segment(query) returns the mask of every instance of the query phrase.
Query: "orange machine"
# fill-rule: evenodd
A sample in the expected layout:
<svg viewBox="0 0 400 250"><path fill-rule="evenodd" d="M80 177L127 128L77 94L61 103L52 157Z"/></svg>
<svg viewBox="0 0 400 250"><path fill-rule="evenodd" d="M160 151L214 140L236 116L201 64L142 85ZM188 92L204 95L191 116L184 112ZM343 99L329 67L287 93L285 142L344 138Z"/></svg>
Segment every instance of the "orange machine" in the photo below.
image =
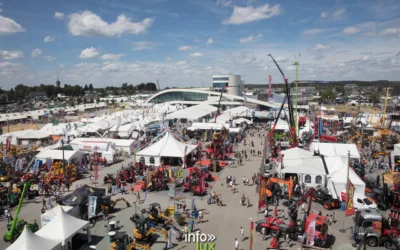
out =
<svg viewBox="0 0 400 250"><path fill-rule="evenodd" d="M266 186L266 191L267 197L272 197L272 191L270 190L271 188L271 184L275 183L279 184L283 184L288 186L288 195L289 201L292 197L294 187L294 183L292 177L288 180L281 179L272 177L268 179Z"/></svg>

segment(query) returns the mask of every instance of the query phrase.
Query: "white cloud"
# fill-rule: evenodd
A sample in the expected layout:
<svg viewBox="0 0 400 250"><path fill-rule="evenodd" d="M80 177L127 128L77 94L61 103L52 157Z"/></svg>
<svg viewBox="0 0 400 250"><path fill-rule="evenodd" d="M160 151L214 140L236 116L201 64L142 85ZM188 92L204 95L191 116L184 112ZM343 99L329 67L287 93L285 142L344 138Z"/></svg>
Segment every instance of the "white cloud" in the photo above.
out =
<svg viewBox="0 0 400 250"><path fill-rule="evenodd" d="M387 28L389 29L385 29L382 33L382 35L400 35L400 28Z"/></svg>
<svg viewBox="0 0 400 250"><path fill-rule="evenodd" d="M302 32L302 35L307 36L313 36L324 32L325 31L324 29L316 28L315 29L311 29L305 30Z"/></svg>
<svg viewBox="0 0 400 250"><path fill-rule="evenodd" d="M217 0L217 5L221 5L225 7L230 7L232 4L232 0Z"/></svg>
<svg viewBox="0 0 400 250"><path fill-rule="evenodd" d="M0 60L10 60L14 59L23 58L23 52L19 50L10 51L4 50L0 50Z"/></svg>
<svg viewBox="0 0 400 250"><path fill-rule="evenodd" d="M177 62L174 64L178 66L185 65L188 63L186 61L180 61L178 62Z"/></svg>
<svg viewBox="0 0 400 250"><path fill-rule="evenodd" d="M317 44L314 48L312 48L313 51L317 51L324 50L330 48L330 46L328 45Z"/></svg>
<svg viewBox="0 0 400 250"><path fill-rule="evenodd" d="M327 18L328 16L327 12L323 12L319 15L323 18Z"/></svg>
<svg viewBox="0 0 400 250"><path fill-rule="evenodd" d="M38 57L42 54L42 50L40 49L34 49L32 52L32 56L33 58Z"/></svg>
<svg viewBox="0 0 400 250"><path fill-rule="evenodd" d="M56 59L56 57L50 56L43 56L43 58L50 62L51 62Z"/></svg>
<svg viewBox="0 0 400 250"><path fill-rule="evenodd" d="M0 76L10 76L15 79L17 75L22 74L23 74L24 67L23 64L20 64L12 63L5 61L7 62L0 62Z"/></svg>
<svg viewBox="0 0 400 250"><path fill-rule="evenodd" d="M58 20L63 20L64 16L64 13L59 12L55 12L54 14L54 18Z"/></svg>
<svg viewBox="0 0 400 250"><path fill-rule="evenodd" d="M238 25L242 24L270 18L279 15L281 12L280 5L278 4L270 7L268 3L257 8L255 8L251 6L244 7L234 6L234 9L232 15L227 19L222 22L224 24L229 24Z"/></svg>
<svg viewBox="0 0 400 250"><path fill-rule="evenodd" d="M25 30L25 29L21 27L21 25L17 23L13 20L4 16L0 15L0 36L5 35L9 35L20 32L24 32Z"/></svg>
<svg viewBox="0 0 400 250"><path fill-rule="evenodd" d="M119 69L118 64L114 63L108 63L110 64L106 64L105 67L104 65L102 69L105 71L118 71Z"/></svg>
<svg viewBox="0 0 400 250"><path fill-rule="evenodd" d="M147 29L151 27L155 18L147 18L139 22L132 22L131 19L122 14L118 16L117 20L112 23L108 23L104 21L101 17L95 14L90 11L84 11L71 14L69 17L68 29L71 34L77 36L97 37L106 36L104 37L120 36L126 33L131 34L139 34L146 33Z"/></svg>
<svg viewBox="0 0 400 250"><path fill-rule="evenodd" d="M83 50L80 54L79 58L83 59L87 59L95 57L99 55L100 53L96 48L92 47L88 48L87 48Z"/></svg>
<svg viewBox="0 0 400 250"><path fill-rule="evenodd" d="M350 35L359 33L361 30L359 28L353 27L348 27L344 29L341 31L345 34L349 34Z"/></svg>
<svg viewBox="0 0 400 250"><path fill-rule="evenodd" d="M191 52L190 57L202 57L203 55L203 54L199 52L194 52L196 53L192 53Z"/></svg>
<svg viewBox="0 0 400 250"><path fill-rule="evenodd" d="M66 66L64 64L60 64L59 67L60 68L64 68Z"/></svg>
<svg viewBox="0 0 400 250"><path fill-rule="evenodd" d="M183 51L191 50L194 48L190 46L182 46L178 48L178 50Z"/></svg>
<svg viewBox="0 0 400 250"><path fill-rule="evenodd" d="M346 9L342 8L336 11L332 14L334 17L338 17L343 15L346 11Z"/></svg>
<svg viewBox="0 0 400 250"><path fill-rule="evenodd" d="M126 55L122 54L103 54L100 58L103 60L108 61L112 61L117 60Z"/></svg>
<svg viewBox="0 0 400 250"><path fill-rule="evenodd" d="M255 36L251 35L250 36L245 38L242 38L238 41L241 43L246 43L254 41L262 37L262 34L259 34Z"/></svg>
<svg viewBox="0 0 400 250"><path fill-rule="evenodd" d="M55 41L56 38L52 36L46 36L43 41L43 42L47 43Z"/></svg>
<svg viewBox="0 0 400 250"><path fill-rule="evenodd" d="M148 50L150 50L156 47L157 45L156 43L152 42L144 41L140 41L142 42L134 42L133 45L133 51Z"/></svg>
<svg viewBox="0 0 400 250"><path fill-rule="evenodd" d="M171 57L168 57L164 60L167 62L171 61Z"/></svg>
<svg viewBox="0 0 400 250"><path fill-rule="evenodd" d="M278 57L274 59L278 62L288 62L289 61L288 58L281 56Z"/></svg>
<svg viewBox="0 0 400 250"><path fill-rule="evenodd" d="M206 45L209 45L214 43L214 42L213 38L209 38L206 43Z"/></svg>

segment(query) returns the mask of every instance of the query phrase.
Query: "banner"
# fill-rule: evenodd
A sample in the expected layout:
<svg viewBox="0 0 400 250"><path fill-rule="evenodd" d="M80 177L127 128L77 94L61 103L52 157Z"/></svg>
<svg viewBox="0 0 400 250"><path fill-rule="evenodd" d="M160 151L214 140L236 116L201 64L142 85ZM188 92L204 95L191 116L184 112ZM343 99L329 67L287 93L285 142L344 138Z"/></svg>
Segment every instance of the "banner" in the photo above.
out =
<svg viewBox="0 0 400 250"><path fill-rule="evenodd" d="M260 214L266 205L266 201L265 203L264 198L266 191L266 179L260 175L259 181L260 179L259 196L258 211Z"/></svg>
<svg viewBox="0 0 400 250"><path fill-rule="evenodd" d="M248 249L252 250L253 244L253 235L254 227L254 223L255 222L251 221L250 228L250 248Z"/></svg>
<svg viewBox="0 0 400 250"><path fill-rule="evenodd" d="M96 164L94 167L94 178L96 182L98 179L98 170L99 166Z"/></svg>
<svg viewBox="0 0 400 250"><path fill-rule="evenodd" d="M95 196L89 196L88 214L88 219L89 219L96 216L97 197Z"/></svg>
<svg viewBox="0 0 400 250"><path fill-rule="evenodd" d="M93 159L95 163L98 161L97 152L97 146L95 146L94 151Z"/></svg>
<svg viewBox="0 0 400 250"><path fill-rule="evenodd" d="M3 162L7 162L6 156L7 158L7 152L6 148L4 148L3 153Z"/></svg>
<svg viewBox="0 0 400 250"><path fill-rule="evenodd" d="M66 127L64 127L63 130L63 137L64 143L68 143L68 131Z"/></svg>
<svg viewBox="0 0 400 250"><path fill-rule="evenodd" d="M204 176L203 176L200 181L201 186L201 190L206 190L206 188Z"/></svg>
<svg viewBox="0 0 400 250"><path fill-rule="evenodd" d="M350 180L348 180L348 184L347 191L348 195L346 195L346 205L345 216L350 216L354 214L355 214L355 210L353 202L354 202L354 194L355 188L353 184L352 184Z"/></svg>
<svg viewBox="0 0 400 250"><path fill-rule="evenodd" d="M8 136L6 140L6 149L8 152L11 148L11 146L12 136Z"/></svg>
<svg viewBox="0 0 400 250"><path fill-rule="evenodd" d="M315 117L314 122L314 137L317 138L319 133L319 128L318 117Z"/></svg>
<svg viewBox="0 0 400 250"><path fill-rule="evenodd" d="M309 246L313 246L314 244L314 239L315 231L316 221L314 220L312 221L311 221L307 229L307 240L306 245Z"/></svg>
<svg viewBox="0 0 400 250"><path fill-rule="evenodd" d="M323 123L322 118L319 118L319 132L318 136L321 136L319 135L323 134Z"/></svg>

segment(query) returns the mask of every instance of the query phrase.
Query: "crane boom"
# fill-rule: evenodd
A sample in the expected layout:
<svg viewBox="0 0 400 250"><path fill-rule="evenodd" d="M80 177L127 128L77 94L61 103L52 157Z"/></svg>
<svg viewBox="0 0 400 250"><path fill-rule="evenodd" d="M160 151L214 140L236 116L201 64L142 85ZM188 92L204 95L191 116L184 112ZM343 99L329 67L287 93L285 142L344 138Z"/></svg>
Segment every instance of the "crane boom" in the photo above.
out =
<svg viewBox="0 0 400 250"><path fill-rule="evenodd" d="M14 234L14 232L16 225L18 221L18 216L20 212L22 206L23 200L25 196L27 190L30 185L29 181L28 183L27 181L24 185L20 198L18 206L14 217L12 222L10 230L8 231L4 237L7 238L13 238Z"/></svg>
<svg viewBox="0 0 400 250"><path fill-rule="evenodd" d="M290 131L292 139L292 146L295 147L299 144L298 143L296 133L296 127L295 123L294 116L293 106L291 98L291 85L289 89L289 84L287 79L280 67L276 61L270 53L269 55L277 67L281 74L284 80L286 88L286 96L288 104L289 117L289 121ZM280 117L276 118L279 119L279 118Z"/></svg>

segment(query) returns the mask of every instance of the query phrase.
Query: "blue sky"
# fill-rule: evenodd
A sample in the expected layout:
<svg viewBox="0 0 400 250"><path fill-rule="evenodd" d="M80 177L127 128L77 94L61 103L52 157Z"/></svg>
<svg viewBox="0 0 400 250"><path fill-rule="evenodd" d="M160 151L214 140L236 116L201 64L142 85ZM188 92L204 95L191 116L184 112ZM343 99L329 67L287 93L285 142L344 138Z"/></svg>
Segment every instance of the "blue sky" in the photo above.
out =
<svg viewBox="0 0 400 250"><path fill-rule="evenodd" d="M300 60L300 79L343 80L400 80L400 2L396 0L310 0L306 1L228 0L74 0L67 1L53 0L29 1L25 0L0 0L0 86L7 90L20 83L27 85L53 84L58 76L62 83L83 85L91 83L96 87L119 86L124 82L135 84L159 79L161 87L190 87L202 86L201 79L210 87L213 74L229 73L240 74L247 84L267 84L268 75L272 75L274 82L281 82L280 74L267 55L271 53L277 60L290 80L294 80L295 71L292 65L295 60Z"/></svg>

